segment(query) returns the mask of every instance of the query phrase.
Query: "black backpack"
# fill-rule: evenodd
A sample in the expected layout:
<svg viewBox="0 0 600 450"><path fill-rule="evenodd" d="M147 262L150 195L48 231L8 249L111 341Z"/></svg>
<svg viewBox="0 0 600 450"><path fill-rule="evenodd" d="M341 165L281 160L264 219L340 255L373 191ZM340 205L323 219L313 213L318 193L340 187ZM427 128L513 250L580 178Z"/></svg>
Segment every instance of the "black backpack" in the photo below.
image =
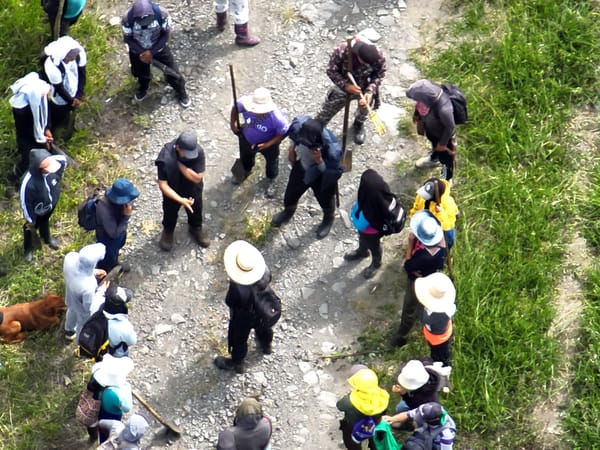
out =
<svg viewBox="0 0 600 450"><path fill-rule="evenodd" d="M453 108L453 113L454 121L456 125L464 124L468 120L467 103L466 97L462 90L455 85L450 83L445 83L440 85L443 90L449 97L451 101Z"/></svg>
<svg viewBox="0 0 600 450"><path fill-rule="evenodd" d="M404 227L407 215L406 211L399 202L397 198L398 197L394 197L395 203L392 208L388 210L385 216L381 232L385 235L389 235L399 233Z"/></svg>
<svg viewBox="0 0 600 450"><path fill-rule="evenodd" d="M426 427L421 430L415 432L415 433L408 437L404 445L405 450L433 450L433 443L436 437L443 431L444 427L440 425L436 430L432 432L430 427Z"/></svg>
<svg viewBox="0 0 600 450"><path fill-rule="evenodd" d="M282 308L282 304L280 299L270 287L263 289L254 289L254 310L256 317L263 326L270 327L274 326L277 323L281 316Z"/></svg>
<svg viewBox="0 0 600 450"><path fill-rule="evenodd" d="M103 312L103 306L97 311L91 315L89 319L85 322L80 331L78 341L78 348L77 353L80 358L90 358L96 361L101 361L104 354L108 352L109 348L108 325L108 320Z"/></svg>
<svg viewBox="0 0 600 450"><path fill-rule="evenodd" d="M96 187L91 195L90 195L79 203L78 208L78 224L84 229L88 231L95 230L97 225L96 220L96 204L100 199L104 191L104 187Z"/></svg>

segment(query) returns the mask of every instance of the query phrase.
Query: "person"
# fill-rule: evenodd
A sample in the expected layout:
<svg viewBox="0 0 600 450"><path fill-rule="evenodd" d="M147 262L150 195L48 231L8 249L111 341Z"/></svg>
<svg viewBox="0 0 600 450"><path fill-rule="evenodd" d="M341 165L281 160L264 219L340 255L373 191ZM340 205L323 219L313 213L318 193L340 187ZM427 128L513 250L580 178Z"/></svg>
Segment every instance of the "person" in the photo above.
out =
<svg viewBox="0 0 600 450"><path fill-rule="evenodd" d="M96 264L105 256L105 246L101 242L84 246L78 253L73 251L66 254L63 263L63 272L65 283L65 302L68 307L64 326L65 332L65 338L70 341L74 340L80 331L82 326L92 314L92 305L96 302L95 295L104 296L106 289L106 282L98 286L97 278L101 278L107 274L103 269L96 269Z"/></svg>
<svg viewBox="0 0 600 450"><path fill-rule="evenodd" d="M351 368L351 376L346 380L353 389L350 393L338 400L336 404L337 409L345 414L340 423L340 429L345 447L349 450L360 450L362 447L361 443L364 438L373 432L373 428L379 422L389 403L389 395L384 389L380 388L377 373L363 365L356 365ZM368 449L375 450L375 445L372 438L368 438Z"/></svg>
<svg viewBox="0 0 600 450"><path fill-rule="evenodd" d="M409 213L410 217L420 210L428 210L438 221L442 228L448 251L452 249L455 239L455 226L458 213L458 209L454 199L451 195L450 190L450 183L446 180L438 178L429 178L417 191L413 206Z"/></svg>
<svg viewBox="0 0 600 450"><path fill-rule="evenodd" d="M243 166L244 172L243 178L234 177L232 181L235 185L243 182L249 175L254 165L257 153L262 153L266 162L266 177L268 181L266 196L271 199L274 195L274 181L278 174L279 168L279 144L287 134L289 125L287 119L273 101L269 90L265 88L257 88L252 95L243 96L231 109L230 126L233 133L238 136L240 160Z"/></svg>
<svg viewBox="0 0 600 450"><path fill-rule="evenodd" d="M48 96L52 88L50 84L39 78L39 74L32 71L9 86L13 93L9 100L11 106L15 124L16 134L16 143L20 155L20 159L15 168L15 176L19 179L29 166L29 153L32 148L45 148L49 142L53 142L53 136L48 126L49 117Z"/></svg>
<svg viewBox="0 0 600 450"><path fill-rule="evenodd" d="M417 278L414 285L416 298L423 307L421 318L423 325L423 334L430 348L431 358L435 361L440 361L445 366L451 366L451 344L454 331L452 318L456 311L455 299L456 293L452 280L445 274L437 272L424 277Z"/></svg>
<svg viewBox="0 0 600 450"><path fill-rule="evenodd" d="M417 126L417 130L426 136L432 145L430 155L418 159L415 164L417 168L425 169L435 167L441 164L443 166L441 176L448 181L452 179L454 163L456 155L455 124L452 104L448 95L443 90L441 86L427 79L417 81L410 86L406 92L407 97L417 102L413 116L413 121Z"/></svg>
<svg viewBox="0 0 600 450"><path fill-rule="evenodd" d="M260 39L249 34L248 26L249 18L249 9L248 0L214 0L214 4L216 16L216 27L221 33L227 24L227 19L229 6L231 6L232 14L234 22L235 42L238 46L252 47L260 43Z"/></svg>
<svg viewBox="0 0 600 450"><path fill-rule="evenodd" d="M323 220L316 230L317 239L322 239L328 235L333 225L335 212L335 196L337 189L337 180L342 176L341 158L342 152L339 143L330 131L322 126L320 122L307 116L300 116L292 120L288 135L292 142L288 151L288 159L292 163L292 167L284 196L284 210L273 216L271 223L273 227L279 227L288 222L294 215L300 198L310 187L323 211Z"/></svg>
<svg viewBox="0 0 600 450"><path fill-rule="evenodd" d="M170 86L175 90L180 104L185 108L191 106L191 101L185 89L185 80L178 68L170 48L167 43L171 33L171 18L166 10L148 0L135 0L132 6L122 19L122 29L125 41L129 48L129 57L131 65L131 74L138 79L138 87L134 97L138 101L142 101L146 96L152 76L150 65L155 60L163 64L170 69L169 73L165 73L165 77Z"/></svg>
<svg viewBox="0 0 600 450"><path fill-rule="evenodd" d="M98 267L108 272L119 264L119 254L120 250L126 243L128 225L133 209L133 202L139 196L139 192L135 186L126 178L117 178L103 196L96 203L96 241L104 244L106 249L105 257L98 263ZM129 264L126 265L125 271L129 270Z"/></svg>
<svg viewBox="0 0 600 450"><path fill-rule="evenodd" d="M24 257L26 261L31 262L33 258L33 247L34 237L37 241L37 229L44 242L52 249L56 251L59 247L59 241L50 233L49 220L60 198L60 188L62 176L67 165L66 157L62 155L51 155L47 150L34 148L30 153L29 169L22 178L20 189L20 202L25 220L23 227L23 235Z"/></svg>
<svg viewBox="0 0 600 450"><path fill-rule="evenodd" d="M418 427L415 434L425 432L434 436L432 450L452 450L454 441L456 434L456 426L454 420L440 404L435 402L428 402L418 407L405 412L401 412L393 416L384 415L382 419L391 424L405 422L410 420L414 420ZM404 447L407 450L412 450L420 447L413 447L410 442L412 437L409 437Z"/></svg>
<svg viewBox="0 0 600 450"><path fill-rule="evenodd" d="M96 449L99 450L114 450L118 449L141 450L140 442L149 426L149 420L142 415L137 413L130 416L126 423L119 420L102 419L98 422L98 426L104 433L108 434L108 439Z"/></svg>
<svg viewBox="0 0 600 450"><path fill-rule="evenodd" d="M352 212L352 219L359 232L359 245L357 249L344 255L344 259L348 261L355 261L368 257L370 251L372 260L370 266L364 269L363 276L367 279L372 278L381 266L382 257L381 240L383 236L382 231L386 214L396 207L397 198L391 191L388 185L374 169L366 169L361 176L355 207ZM357 214L366 221L362 225L357 222Z"/></svg>
<svg viewBox="0 0 600 450"><path fill-rule="evenodd" d="M386 60L381 50L371 43L356 37L351 41L351 49L348 53L347 42L340 43L334 50L330 58L327 70L327 74L333 83L328 91L324 102L315 118L324 126L344 107L348 94L351 100L358 100L358 109L354 119L353 127L354 133L354 142L359 145L363 145L365 138L364 124L368 116L367 105L372 106L379 94L379 89L387 71ZM348 71L352 74L358 86L353 84L347 75ZM347 69L349 56L351 60L351 70ZM360 98L361 91L364 96L364 100Z"/></svg>
<svg viewBox="0 0 600 450"><path fill-rule="evenodd" d="M264 325L257 316L254 310L254 299L256 291L267 289L271 279L271 274L260 251L246 241L239 240L233 242L225 249L224 262L226 272L230 280L225 302L230 309L230 317L228 329L228 348L231 358L219 356L214 360L215 366L223 370L233 370L237 373L244 373L243 361L248 351L248 338L251 330L254 329L257 342L263 354L272 354L273 329Z"/></svg>
<svg viewBox="0 0 600 450"><path fill-rule="evenodd" d="M271 448L269 443L272 433L272 425L270 420L263 412L263 408L259 401L254 398L245 398L238 406L232 426L220 432L218 437L217 450L267 450Z"/></svg>
<svg viewBox="0 0 600 450"><path fill-rule="evenodd" d="M443 269L446 256L446 245L442 229L439 223L429 211L422 210L414 214L410 221L410 230L405 257L404 268L408 278L408 282L405 292L399 329L392 338L391 345L400 347L406 344L408 334L412 328L421 310L420 305L415 295L414 283L417 278L426 276Z"/></svg>
<svg viewBox="0 0 600 450"><path fill-rule="evenodd" d="M50 130L55 135L58 128L68 127L67 136L71 135L73 131L73 126L71 122L71 112L81 106L85 94L87 56L85 50L79 42L69 36L63 36L45 46L43 54L43 72L45 77L54 88L49 96L50 120Z"/></svg>
<svg viewBox="0 0 600 450"><path fill-rule="evenodd" d="M163 218L163 229L159 244L160 248L165 251L170 251L173 245L174 231L177 221L179 209L183 206L188 216L188 228L189 232L199 245L205 248L211 244L202 226L203 220L202 216L203 204L202 198L205 167L205 152L198 144L196 135L191 132L184 131L174 140L164 145L154 163L157 167L159 188L162 194Z"/></svg>
<svg viewBox="0 0 600 450"><path fill-rule="evenodd" d="M86 0L64 0L59 29L59 36L64 36L69 34L70 26L75 24L81 15L86 4ZM52 36L54 34L55 24L60 4L60 0L41 0L42 6L48 17Z"/></svg>
<svg viewBox="0 0 600 450"><path fill-rule="evenodd" d="M136 344L137 340L137 335L133 325L130 321L128 315L128 303L132 297L131 291L115 284L111 282L106 289L105 294L105 300L103 304L103 315L107 318L109 344L108 353L117 358L124 357L129 355L129 347ZM93 314L98 308L98 302L94 298L94 303L90 309Z"/></svg>

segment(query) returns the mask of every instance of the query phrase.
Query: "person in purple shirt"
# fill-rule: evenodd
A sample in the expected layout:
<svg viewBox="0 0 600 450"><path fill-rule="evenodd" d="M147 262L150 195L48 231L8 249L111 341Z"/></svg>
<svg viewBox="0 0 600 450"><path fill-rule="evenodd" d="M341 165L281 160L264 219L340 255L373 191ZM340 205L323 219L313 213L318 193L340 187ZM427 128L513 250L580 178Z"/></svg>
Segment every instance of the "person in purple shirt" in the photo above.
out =
<svg viewBox="0 0 600 450"><path fill-rule="evenodd" d="M233 133L238 136L240 160L244 171L241 176L234 175L232 182L240 185L250 174L255 162L256 154L260 153L264 156L266 163L266 176L268 183L265 193L267 198L273 198L275 194L274 181L278 174L279 168L279 144L286 135L289 125L287 118L275 104L268 89L260 87L256 89L253 94L244 96L231 108L230 127Z"/></svg>

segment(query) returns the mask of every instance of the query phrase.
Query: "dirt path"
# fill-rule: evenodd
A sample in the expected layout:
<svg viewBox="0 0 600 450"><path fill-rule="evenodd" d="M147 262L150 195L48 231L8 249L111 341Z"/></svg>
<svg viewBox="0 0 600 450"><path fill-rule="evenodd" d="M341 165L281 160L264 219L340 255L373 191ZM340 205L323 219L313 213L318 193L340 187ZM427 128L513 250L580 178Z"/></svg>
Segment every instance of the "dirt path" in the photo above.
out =
<svg viewBox="0 0 600 450"><path fill-rule="evenodd" d="M349 34L372 27L382 38L376 43L384 50L389 66L383 92L383 114L392 126L389 134L379 139L370 129L365 146L354 148L354 170L344 175L340 181L341 207L348 210L355 198L361 172L369 166L378 170L396 191L411 199L419 182L430 174L414 171L411 161L425 153L425 143L399 136L394 130L407 85L421 77L409 58L409 50L433 41L426 24L443 20L447 13L440 9L441 1L422 2L410 1L403 10L398 7L405 3L375 0L339 4L332 1L305 2L257 0L251 3L251 30L262 38L260 46L243 50L233 45L233 30L216 33L211 2L161 2L173 15L176 25L171 45L187 77L192 107L184 111L176 102L172 91L161 82L153 84L148 97L141 105L132 102L132 84L125 83L110 100L114 114L106 116L103 126L111 131L107 148L116 148L125 165L131 169L141 193L130 227L130 239L123 257L134 266L131 273L123 277L123 283L135 291L135 302L130 315L140 339L130 353L137 366L130 381L156 409L186 431L181 439L173 443L159 437L144 440L145 448L212 449L219 430L230 425L236 405L243 396L260 391L266 412L274 418L273 449L338 449L336 399L346 392L347 364L341 361L329 366L319 355L352 347L363 326L381 315L381 305L399 305L402 294L398 287L402 267L396 255L405 240L405 233L385 239L384 267L373 281L366 282L360 274L366 263L347 266L341 256L356 245L356 234L338 218L329 237L318 242L313 230L320 221L320 209L312 195L305 195L291 224L273 234L261 249L274 274L273 288L284 298L284 316L275 329L274 354L262 358L251 344L247 373L240 375L221 372L212 366L212 359L225 348L228 312L223 302L227 282L222 263L223 250L232 240L244 238L248 220L264 221L280 209L289 171L282 155L277 199L268 201L262 196L264 166L261 161L241 188L231 185L229 170L237 154L237 144L228 127L231 92L227 64L234 64L240 93L248 93L260 86L271 88L274 99L292 117L303 113L315 114L330 83L324 72L331 50ZM162 145L188 129L195 130L208 156L204 200L205 225L212 240L210 249L203 250L191 243L183 218L177 230L175 249L167 255L156 246L160 231L161 207L153 162ZM339 136L341 132L341 113L329 126ZM124 51L120 58L126 80L127 63ZM395 170L398 164L406 169L400 177ZM290 239L300 245L294 249L289 245ZM160 431L156 424L149 436Z"/></svg>

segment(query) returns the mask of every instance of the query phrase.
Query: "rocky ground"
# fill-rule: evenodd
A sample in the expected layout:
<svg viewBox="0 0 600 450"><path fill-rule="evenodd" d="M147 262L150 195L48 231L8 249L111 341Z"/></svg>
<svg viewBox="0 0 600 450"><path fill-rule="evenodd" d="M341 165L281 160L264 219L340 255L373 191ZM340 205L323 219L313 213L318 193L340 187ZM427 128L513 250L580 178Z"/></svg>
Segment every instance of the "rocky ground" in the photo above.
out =
<svg viewBox="0 0 600 450"><path fill-rule="evenodd" d="M138 331L139 341L130 353L137 366L130 381L160 413L185 431L180 440L172 441L161 436L161 426L155 423L143 442L144 448L213 449L219 430L231 424L236 405L246 395L260 393L266 412L273 418L273 449L333 449L341 447L336 399L347 392L348 363L341 360L332 362L320 356L339 351L352 351L363 326L381 315L381 305L400 305L404 280L400 257L407 232L385 238L384 266L376 278L366 281L360 274L368 262L348 265L342 255L356 246L357 234L339 215L329 236L317 241L314 231L322 216L313 194L305 195L293 220L287 226L270 234L261 250L274 275L273 287L283 299L284 315L275 328L274 354L262 357L251 342L246 374L240 375L220 371L211 364L214 357L225 350L228 313L224 300L227 284L222 259L224 248L232 241L245 238L246 221L266 221L282 207L282 199L289 172L285 157L287 144L283 142L277 198L264 199L264 165L260 160L251 177L238 187L231 185L230 168L237 156L237 141L227 127L231 100L228 64L234 64L239 93L249 93L261 85L270 89L275 100L291 118L302 113L315 114L330 84L324 70L331 50L348 35L369 29L387 56L388 72L383 89L381 114L388 125L388 134L379 138L369 127L367 141L361 148L348 141L354 157L353 169L340 179L340 210L348 210L355 198L361 172L370 166L380 172L408 207L418 183L430 175L413 169L412 161L426 153L426 142L398 135L396 128L405 101L404 90L421 75L410 60L409 50L422 48L432 41L431 23L441 23L447 15L439 0L424 2L411 1L363 0L356 2L254 0L251 4L251 30L262 38L262 44L248 50L234 46L232 26L222 33L216 32L211 2L189 0L185 2L161 1L161 5L172 13L176 27L170 43L187 78L192 107L183 110L158 74L144 103L133 103L133 84L127 82L115 96L106 99L110 113L99 127L109 132L102 138L107 151L115 151L132 174L141 193L137 202L123 259L133 264L132 272L122 277L122 283L136 292L130 316ZM157 246L161 228L161 198L156 182L154 160L161 146L185 130L195 130L207 155L204 198L205 226L212 240L209 250L197 247L191 240L182 214L173 252L164 254ZM112 4L103 12L107 22L125 6ZM126 51L121 54L122 80L128 79ZM329 126L340 137L341 112Z"/></svg>

